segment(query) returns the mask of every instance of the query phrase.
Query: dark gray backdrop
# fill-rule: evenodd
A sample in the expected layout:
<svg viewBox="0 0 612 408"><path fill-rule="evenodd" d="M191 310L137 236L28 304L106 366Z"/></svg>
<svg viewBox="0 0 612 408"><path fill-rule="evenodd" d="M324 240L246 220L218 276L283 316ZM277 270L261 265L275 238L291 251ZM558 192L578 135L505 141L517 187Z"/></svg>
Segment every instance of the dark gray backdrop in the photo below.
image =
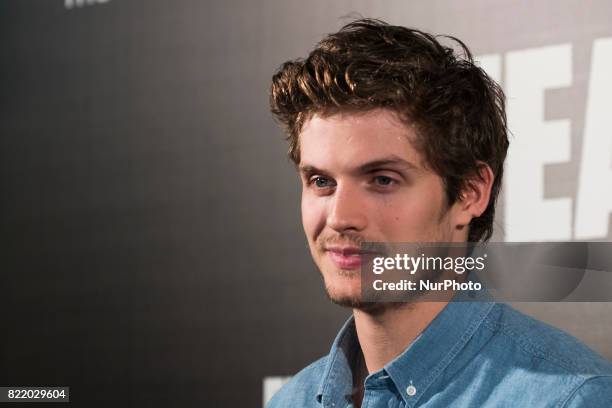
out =
<svg viewBox="0 0 612 408"><path fill-rule="evenodd" d="M579 45L612 34L610 4L593 1L585 12L582 5L564 2L404 1L191 1L119 0L77 5L61 0L15 0L0 2L0 30L2 61L0 68L0 150L2 258L2 340L0 348L0 385L70 385L72 403L83 406L238 406L261 406L263 377L290 375L327 351L338 328L349 312L328 304L300 228L298 179L285 156L286 146L267 109L267 90L272 73L282 61L304 55L323 34L337 30L350 12L459 37L481 55L570 41ZM575 333L610 358L610 304L529 305L519 307Z"/></svg>

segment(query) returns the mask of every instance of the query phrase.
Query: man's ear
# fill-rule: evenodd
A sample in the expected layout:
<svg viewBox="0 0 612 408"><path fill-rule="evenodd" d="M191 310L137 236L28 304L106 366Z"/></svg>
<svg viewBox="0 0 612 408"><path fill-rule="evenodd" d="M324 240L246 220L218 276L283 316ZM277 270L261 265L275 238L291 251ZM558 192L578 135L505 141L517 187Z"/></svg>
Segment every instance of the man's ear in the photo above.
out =
<svg viewBox="0 0 612 408"><path fill-rule="evenodd" d="M489 165L483 162L478 162L478 174L467 180L465 184L458 200L456 203L458 207L458 214L456 220L458 226L467 226L473 218L479 217L486 209L489 203L494 177L493 172Z"/></svg>

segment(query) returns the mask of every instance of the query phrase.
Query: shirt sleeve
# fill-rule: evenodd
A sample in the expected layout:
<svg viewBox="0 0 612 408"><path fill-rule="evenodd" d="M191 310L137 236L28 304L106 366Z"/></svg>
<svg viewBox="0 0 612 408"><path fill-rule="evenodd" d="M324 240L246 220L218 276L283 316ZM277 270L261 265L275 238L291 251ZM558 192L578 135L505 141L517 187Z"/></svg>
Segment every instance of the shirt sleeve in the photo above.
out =
<svg viewBox="0 0 612 408"><path fill-rule="evenodd" d="M587 380L574 392L563 406L567 408L584 408L588 407L599 408L608 408L612 407L612 376L600 376L596 377L593 377Z"/></svg>

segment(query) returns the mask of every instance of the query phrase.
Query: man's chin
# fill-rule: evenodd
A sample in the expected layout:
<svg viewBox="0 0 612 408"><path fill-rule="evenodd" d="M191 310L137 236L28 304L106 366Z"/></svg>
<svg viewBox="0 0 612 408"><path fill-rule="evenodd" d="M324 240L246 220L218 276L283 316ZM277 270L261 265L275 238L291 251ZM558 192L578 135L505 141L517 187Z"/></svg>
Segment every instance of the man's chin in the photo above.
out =
<svg viewBox="0 0 612 408"><path fill-rule="evenodd" d="M347 308L356 309L369 314L381 314L386 311L401 308L405 303L400 302L375 302L363 301L360 293L354 294L340 294L327 288L326 289L327 297L335 304Z"/></svg>
<svg viewBox="0 0 612 408"><path fill-rule="evenodd" d="M347 296L343 297L331 296L328 292L328 298L335 304L344 307L359 310L365 313L373 315L379 315L389 310L393 310L398 309L406 305L408 303L396 302L363 302L360 297L353 297Z"/></svg>
<svg viewBox="0 0 612 408"><path fill-rule="evenodd" d="M386 310L399 308L403 303L391 302L367 302L362 300L360 274L360 270L351 270L335 269L333 273L324 275L324 280L327 297L336 305L353 309L357 309L370 314L379 314Z"/></svg>

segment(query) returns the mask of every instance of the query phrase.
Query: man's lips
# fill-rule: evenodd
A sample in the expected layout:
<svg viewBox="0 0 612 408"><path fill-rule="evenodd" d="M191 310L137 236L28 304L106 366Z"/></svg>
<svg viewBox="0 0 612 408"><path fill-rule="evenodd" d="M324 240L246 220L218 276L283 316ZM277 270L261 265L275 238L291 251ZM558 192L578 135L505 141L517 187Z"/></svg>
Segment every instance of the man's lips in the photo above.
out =
<svg viewBox="0 0 612 408"><path fill-rule="evenodd" d="M358 247L343 246L329 246L324 249L329 253L330 257L337 267L344 269L355 269L360 268L362 260L362 256L372 253L369 251L365 251Z"/></svg>

